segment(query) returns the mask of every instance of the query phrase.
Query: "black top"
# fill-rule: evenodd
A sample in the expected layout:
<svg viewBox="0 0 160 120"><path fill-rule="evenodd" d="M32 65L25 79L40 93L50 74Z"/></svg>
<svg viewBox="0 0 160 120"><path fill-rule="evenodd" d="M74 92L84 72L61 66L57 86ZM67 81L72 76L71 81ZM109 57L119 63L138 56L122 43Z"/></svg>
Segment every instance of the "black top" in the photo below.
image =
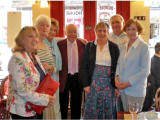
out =
<svg viewBox="0 0 160 120"><path fill-rule="evenodd" d="M152 83L151 84L151 86L154 90L155 93L156 91L160 86L160 57L154 55L151 60L151 71L149 76L148 77L148 82Z"/></svg>
<svg viewBox="0 0 160 120"><path fill-rule="evenodd" d="M40 83L39 84L42 82L45 77L45 74L37 62L35 65L35 66L38 71L40 75Z"/></svg>
<svg viewBox="0 0 160 120"><path fill-rule="evenodd" d="M93 42L89 42L86 46L82 60L80 68L80 79L82 83L83 87L85 87L90 86L90 85L92 81L92 78L91 80L93 73L94 69L96 60L96 47L98 47L94 44L94 40ZM119 56L119 49L117 45L109 41L108 44L109 42L109 49L111 57L111 83L113 87L115 87L115 83L114 79L116 70L117 63Z"/></svg>

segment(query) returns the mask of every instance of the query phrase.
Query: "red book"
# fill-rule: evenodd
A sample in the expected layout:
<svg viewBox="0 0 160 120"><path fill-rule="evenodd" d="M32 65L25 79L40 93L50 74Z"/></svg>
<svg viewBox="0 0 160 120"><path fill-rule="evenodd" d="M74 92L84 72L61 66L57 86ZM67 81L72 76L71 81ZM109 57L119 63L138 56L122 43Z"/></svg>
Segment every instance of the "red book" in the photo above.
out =
<svg viewBox="0 0 160 120"><path fill-rule="evenodd" d="M51 78L51 73L48 73L45 77L44 79L40 84L35 91L39 93L47 94L53 96L56 92L59 86L59 82L56 81ZM41 114L43 111L47 106L43 106L32 104L31 102L27 102L25 108L26 106L26 110L27 112L34 111L39 114Z"/></svg>

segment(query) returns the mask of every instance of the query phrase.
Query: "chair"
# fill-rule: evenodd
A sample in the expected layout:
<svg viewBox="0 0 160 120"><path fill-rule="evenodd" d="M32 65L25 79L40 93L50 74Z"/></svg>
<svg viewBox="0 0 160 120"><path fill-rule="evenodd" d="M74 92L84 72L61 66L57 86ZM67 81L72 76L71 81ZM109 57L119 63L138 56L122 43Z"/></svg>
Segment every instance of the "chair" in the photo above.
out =
<svg viewBox="0 0 160 120"><path fill-rule="evenodd" d="M155 95L155 101L156 111L160 111L160 88L158 88Z"/></svg>
<svg viewBox="0 0 160 120"><path fill-rule="evenodd" d="M7 102L7 98L4 97L5 95L7 97L9 92L9 77L8 76L2 80L0 88L0 120L7 119L9 119L10 118L9 113L6 108Z"/></svg>

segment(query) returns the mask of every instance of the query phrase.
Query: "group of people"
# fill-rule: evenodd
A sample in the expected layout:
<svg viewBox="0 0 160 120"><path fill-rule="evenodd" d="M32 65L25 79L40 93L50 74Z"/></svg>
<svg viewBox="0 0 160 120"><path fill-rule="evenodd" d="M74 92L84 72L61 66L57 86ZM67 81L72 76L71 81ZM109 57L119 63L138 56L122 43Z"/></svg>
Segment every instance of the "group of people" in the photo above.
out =
<svg viewBox="0 0 160 120"><path fill-rule="evenodd" d="M139 35L142 33L142 26L136 21L130 18L124 26L124 21L122 16L117 14L110 18L110 22L113 32L109 34L109 25L104 22L99 22L95 27L96 40L87 43L86 40L78 38L78 31L76 25L72 24L67 25L65 29L66 39L55 38L59 28L58 21L50 18L44 15L39 16L34 27L23 27L15 39L16 45L13 51L13 55L10 60L8 67L9 73L11 77L10 80L10 91L8 101L8 109L11 115L12 119L67 119L68 113L68 106L70 102L71 114L71 119L80 119L81 117L84 119L115 119L116 117L117 111L129 111L129 102L139 103L139 107L141 110L146 94L147 79L150 69L150 59L148 46ZM35 92L35 90L45 77L46 73L52 73L52 78L60 83L59 89L54 96ZM46 106L46 108L42 114L38 114L33 111L29 112L26 111L25 106L28 101L34 104L39 105ZM82 107L83 89L85 92L85 97L83 109L83 114L82 111Z"/></svg>

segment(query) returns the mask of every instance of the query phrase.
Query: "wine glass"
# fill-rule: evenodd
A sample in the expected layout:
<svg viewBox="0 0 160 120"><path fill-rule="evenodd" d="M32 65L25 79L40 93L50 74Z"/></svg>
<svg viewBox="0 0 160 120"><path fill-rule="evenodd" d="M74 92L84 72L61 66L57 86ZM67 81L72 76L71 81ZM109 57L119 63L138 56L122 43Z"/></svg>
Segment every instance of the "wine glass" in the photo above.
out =
<svg viewBox="0 0 160 120"><path fill-rule="evenodd" d="M139 103L133 102L129 102L128 106L129 110L130 114L131 112L132 120L133 120L135 115L136 115L136 113L140 112L140 108L141 110Z"/></svg>

